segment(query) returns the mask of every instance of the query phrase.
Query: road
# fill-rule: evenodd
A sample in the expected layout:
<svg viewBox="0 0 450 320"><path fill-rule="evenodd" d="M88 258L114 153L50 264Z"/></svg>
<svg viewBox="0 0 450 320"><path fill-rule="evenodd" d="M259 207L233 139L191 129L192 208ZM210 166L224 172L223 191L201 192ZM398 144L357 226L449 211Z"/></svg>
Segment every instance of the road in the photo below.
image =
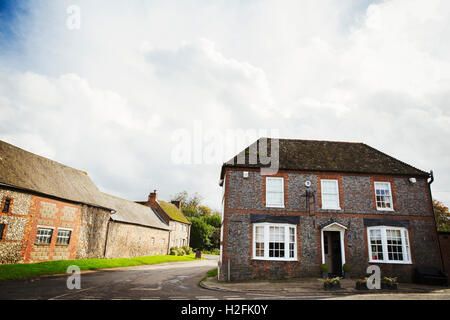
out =
<svg viewBox="0 0 450 320"><path fill-rule="evenodd" d="M384 295L378 295L370 297L366 295L355 295L343 297L337 297L330 293L309 295L289 294L285 292L276 293L238 292L215 291L202 288L198 285L200 279L209 271L217 267L217 256L206 256L204 260L170 263L115 269L108 269L81 274L81 289L67 289L67 276L47 276L34 279L4 281L0 283L0 300L11 299L65 300L111 300L115 299L122 300L263 300L267 299L274 300L282 299L287 300L334 299L449 299L449 295L430 295L413 297L408 294Z"/></svg>

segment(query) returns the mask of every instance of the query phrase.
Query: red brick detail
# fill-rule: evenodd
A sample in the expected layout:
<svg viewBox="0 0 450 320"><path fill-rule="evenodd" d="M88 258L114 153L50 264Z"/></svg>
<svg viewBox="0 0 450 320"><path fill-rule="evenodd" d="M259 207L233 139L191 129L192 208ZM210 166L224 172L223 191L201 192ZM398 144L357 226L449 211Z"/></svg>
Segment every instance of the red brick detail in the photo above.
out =
<svg viewBox="0 0 450 320"><path fill-rule="evenodd" d="M284 199L284 206L288 208L288 182L289 184L288 177L288 173L286 172L278 172L278 173L271 175L267 175L263 176L262 183L262 203L265 207L266 205L266 177L279 177L283 178Z"/></svg>
<svg viewBox="0 0 450 320"><path fill-rule="evenodd" d="M318 203L320 209L322 209L323 208L321 195L321 180L337 180L338 182L339 201L339 205L341 209L344 209L343 204L344 206L343 195L342 175L338 174L331 174L319 173L317 177L317 205Z"/></svg>
<svg viewBox="0 0 450 320"><path fill-rule="evenodd" d="M393 209L394 211L398 208L397 205L395 190L394 178L391 176L371 176L370 180L371 186L373 205L373 209L377 211L376 201L375 184L373 183L378 182L389 182L391 187L391 192Z"/></svg>

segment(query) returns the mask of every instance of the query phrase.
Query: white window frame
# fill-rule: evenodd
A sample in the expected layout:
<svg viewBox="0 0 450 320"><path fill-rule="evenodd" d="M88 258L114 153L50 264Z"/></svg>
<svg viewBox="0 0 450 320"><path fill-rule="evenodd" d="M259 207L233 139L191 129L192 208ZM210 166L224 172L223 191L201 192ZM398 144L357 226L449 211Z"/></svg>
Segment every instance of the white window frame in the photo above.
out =
<svg viewBox="0 0 450 320"><path fill-rule="evenodd" d="M374 183L374 187L375 199L374 199L376 206L377 210L382 211L394 211L394 204L392 191L391 187L391 183L388 181L375 181ZM387 183L389 191L391 203L391 208L387 208L379 207L377 201L377 192L376 194L377 189L377 185L381 185L380 184L386 185ZM385 190L384 187L383 190Z"/></svg>
<svg viewBox="0 0 450 320"><path fill-rule="evenodd" d="M282 177L266 177L265 191L266 199L265 197L266 207L280 208L284 208L284 178ZM268 181L272 181L277 180L281 180L281 203L269 203L268 200L268 192L269 194L268 187Z"/></svg>
<svg viewBox="0 0 450 320"><path fill-rule="evenodd" d="M339 193L339 185L338 180L334 179L321 179L321 195L322 209L329 210L341 210L340 204ZM323 200L324 198L324 190L323 183L326 182L334 182L336 186L337 194L336 193L337 201L337 206L333 207L326 207Z"/></svg>
<svg viewBox="0 0 450 320"><path fill-rule="evenodd" d="M37 226L37 231L35 240L35 244L42 245L50 245L53 238L54 232L55 227L47 226ZM39 229L50 229L51 231L50 235L39 235ZM38 237L50 238L50 242L38 242Z"/></svg>
<svg viewBox="0 0 450 320"><path fill-rule="evenodd" d="M372 227L367 227L367 235L369 258L369 262L374 263L401 264L412 264L411 251L410 247L408 229L402 227L380 226L376 226ZM401 235L402 245L402 250L403 260L389 260L387 238L387 230L396 230L400 231ZM383 260L372 260L372 252L370 232L372 230L381 230L381 235Z"/></svg>
<svg viewBox="0 0 450 320"><path fill-rule="evenodd" d="M298 261L297 254L297 225L293 224L281 223L253 223L252 252L252 259L255 260L285 261ZM269 257L269 244L270 240L269 229L271 227L284 227L284 247L285 257ZM256 227L264 227L264 231L263 235L264 239L264 256L262 257L256 256ZM294 257L289 257L289 244L292 243L289 238L290 236L290 228L294 228Z"/></svg>
<svg viewBox="0 0 450 320"><path fill-rule="evenodd" d="M69 245L70 244L71 236L72 238L73 229L63 228L58 228L56 235L56 245ZM68 238L68 242L67 244L65 243L59 243L58 241L59 235L59 231L70 231L69 237ZM64 238L66 238L65 236Z"/></svg>

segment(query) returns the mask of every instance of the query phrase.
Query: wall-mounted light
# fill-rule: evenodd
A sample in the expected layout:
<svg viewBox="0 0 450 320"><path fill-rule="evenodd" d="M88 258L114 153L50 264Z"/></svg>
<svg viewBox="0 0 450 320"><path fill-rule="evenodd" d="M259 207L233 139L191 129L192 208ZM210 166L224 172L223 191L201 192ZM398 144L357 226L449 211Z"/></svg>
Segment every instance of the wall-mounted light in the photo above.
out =
<svg viewBox="0 0 450 320"><path fill-rule="evenodd" d="M249 172L247 171L243 171L243 178L248 178L249 174Z"/></svg>
<svg viewBox="0 0 450 320"><path fill-rule="evenodd" d="M410 179L409 177L409 182L413 184L417 182L416 178L412 177Z"/></svg>

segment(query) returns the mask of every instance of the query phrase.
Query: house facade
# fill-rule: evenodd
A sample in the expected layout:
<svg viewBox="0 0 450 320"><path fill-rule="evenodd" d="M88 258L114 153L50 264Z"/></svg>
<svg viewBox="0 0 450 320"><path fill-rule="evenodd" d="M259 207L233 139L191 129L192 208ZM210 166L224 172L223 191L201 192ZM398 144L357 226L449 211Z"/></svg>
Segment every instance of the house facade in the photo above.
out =
<svg viewBox="0 0 450 320"><path fill-rule="evenodd" d="M319 276L321 264L329 264L331 275L341 275L343 264L350 264L352 276L365 276L368 265L379 265L383 276L397 276L402 281L411 281L415 266L432 266L442 269L442 262L432 206L429 182L430 174L408 165L362 143L278 139L276 143L276 151L269 138L268 154L277 153L277 171L269 175L262 174L263 163L250 161L251 150L258 150L259 141L223 165L221 173L221 184L223 188L223 215L221 233L221 253L219 265L219 280L238 280L258 278L282 278Z"/></svg>
<svg viewBox="0 0 450 320"><path fill-rule="evenodd" d="M190 240L190 232L191 224L181 210L181 201L175 201L169 202L161 200L158 200L157 194L157 190L155 190L149 194L147 201L138 202L149 207L160 216L169 227L169 248L174 247L180 248L184 246L189 246Z"/></svg>
<svg viewBox="0 0 450 320"><path fill-rule="evenodd" d="M169 225L156 213L152 209L127 200L101 193L85 172L61 164L18 148L0 140L0 264L39 262L39 261L97 258L112 258L167 254L169 247Z"/></svg>

